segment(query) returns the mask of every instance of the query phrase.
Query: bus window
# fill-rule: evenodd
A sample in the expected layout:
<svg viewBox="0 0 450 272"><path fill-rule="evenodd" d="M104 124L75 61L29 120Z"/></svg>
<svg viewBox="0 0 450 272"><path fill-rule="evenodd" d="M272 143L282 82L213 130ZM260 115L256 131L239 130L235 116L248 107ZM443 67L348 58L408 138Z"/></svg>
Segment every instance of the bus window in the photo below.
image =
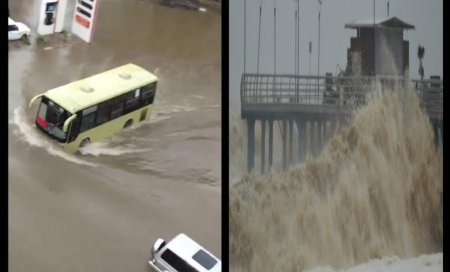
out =
<svg viewBox="0 0 450 272"><path fill-rule="evenodd" d="M74 120L72 121L69 129L69 133L68 142L72 142L72 141L76 140L77 137L79 133L80 123L80 115L78 115L78 117Z"/></svg>
<svg viewBox="0 0 450 272"><path fill-rule="evenodd" d="M111 119L114 119L118 117L122 116L123 110L123 106L124 108L123 102L119 100L116 100L111 106Z"/></svg>
<svg viewBox="0 0 450 272"><path fill-rule="evenodd" d="M154 96L155 94L156 85L155 83L144 86L144 87L140 88L142 89L141 96L141 102L143 106L148 105L153 103Z"/></svg>
<svg viewBox="0 0 450 272"><path fill-rule="evenodd" d="M103 103L99 105L99 108L97 112L96 125L100 125L110 120L110 112L111 108L108 102L107 103Z"/></svg>
<svg viewBox="0 0 450 272"><path fill-rule="evenodd" d="M85 131L95 126L95 121L97 106L92 106L94 107L91 107L82 111L82 119L80 129L80 133Z"/></svg>
<svg viewBox="0 0 450 272"><path fill-rule="evenodd" d="M82 120L80 128L80 133L85 131L89 129L94 127L95 123L95 113L93 113L82 117Z"/></svg>
<svg viewBox="0 0 450 272"><path fill-rule="evenodd" d="M82 111L82 114L83 116L88 115L96 111L97 109L97 105L90 107Z"/></svg>
<svg viewBox="0 0 450 272"><path fill-rule="evenodd" d="M125 112L127 113L139 108L139 97L140 89L138 89L132 91L127 94L127 98L125 104Z"/></svg>

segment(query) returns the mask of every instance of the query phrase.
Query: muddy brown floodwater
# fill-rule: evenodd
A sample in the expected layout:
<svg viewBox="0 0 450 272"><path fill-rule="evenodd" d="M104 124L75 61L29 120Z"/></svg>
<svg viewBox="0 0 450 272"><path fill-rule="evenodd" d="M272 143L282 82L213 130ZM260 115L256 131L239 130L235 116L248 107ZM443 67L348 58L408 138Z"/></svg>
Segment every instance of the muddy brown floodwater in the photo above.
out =
<svg viewBox="0 0 450 272"><path fill-rule="evenodd" d="M109 271L149 271L148 260L153 242L160 237L168 239L180 232L188 234L220 258L221 254L221 106L221 46L221 9L215 5L203 12L161 6L156 1L120 0L101 1L94 39L89 45L74 36L56 36L43 43L36 40L36 13L41 1L16 0L9 3L11 18L29 25L32 31L31 45L20 42L9 42L9 133L9 271ZM148 124L117 135L107 141L91 145L85 155L67 155L51 141L36 131L32 123L37 109L27 110L27 103L31 97L44 91L130 62L137 64L156 74L160 79L157 91L154 114ZM70 3L67 10L69 18L74 10Z"/></svg>

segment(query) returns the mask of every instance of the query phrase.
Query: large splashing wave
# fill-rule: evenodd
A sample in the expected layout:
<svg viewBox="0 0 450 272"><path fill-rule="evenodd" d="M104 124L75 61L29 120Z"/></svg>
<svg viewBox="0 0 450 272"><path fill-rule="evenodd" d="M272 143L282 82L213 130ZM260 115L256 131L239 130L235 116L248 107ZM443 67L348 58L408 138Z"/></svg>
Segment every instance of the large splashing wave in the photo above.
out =
<svg viewBox="0 0 450 272"><path fill-rule="evenodd" d="M20 106L14 110L13 116L9 123L16 125L16 128L12 131L18 138L18 139L27 143L31 146L39 147L45 149L50 154L77 164L93 166L98 166L98 164L86 160L81 156L66 153L56 142L44 136L27 120L25 112ZM105 141L91 144L80 149L80 153L84 155L101 156L99 155L116 156L120 156L126 154L130 154L141 153L149 151L150 149L137 148L138 144L132 142L133 138L129 136L125 137L115 136ZM139 141L139 139L135 139L135 141Z"/></svg>
<svg viewBox="0 0 450 272"><path fill-rule="evenodd" d="M357 113L352 123L331 138L321 155L314 159L309 158L303 164L294 166L284 173L263 176L247 175L230 188L230 267L232 271L300 271L324 264L336 268L344 268L383 256L413 257L426 253L442 252L443 226L443 155L435 149L432 127L427 118L421 111L417 97L412 88L398 88L394 90L375 90L368 104ZM230 161L234 159L230 152Z"/></svg>
<svg viewBox="0 0 450 272"><path fill-rule="evenodd" d="M53 141L40 135L37 129L27 120L25 112L22 107L17 107L14 111L13 116L9 123L16 125L16 129L13 130L14 135L18 136L18 139L27 143L31 146L34 146L44 148L50 154L71 162L76 164L92 166L97 166L97 164L84 160L74 155L65 152Z"/></svg>

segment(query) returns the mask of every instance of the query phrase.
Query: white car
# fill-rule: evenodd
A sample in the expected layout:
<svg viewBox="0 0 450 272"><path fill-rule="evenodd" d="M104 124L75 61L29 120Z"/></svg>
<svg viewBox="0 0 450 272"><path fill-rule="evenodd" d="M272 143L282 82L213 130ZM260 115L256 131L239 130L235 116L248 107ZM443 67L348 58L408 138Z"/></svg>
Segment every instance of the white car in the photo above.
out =
<svg viewBox="0 0 450 272"><path fill-rule="evenodd" d="M29 28L24 24L19 22L16 22L9 17L8 18L8 40L18 40L23 38L27 38L29 37L31 32Z"/></svg>
<svg viewBox="0 0 450 272"><path fill-rule="evenodd" d="M167 243L162 239L158 239L155 243L152 249L152 255L149 261L150 266L157 272L221 272L221 261L185 234L181 233Z"/></svg>

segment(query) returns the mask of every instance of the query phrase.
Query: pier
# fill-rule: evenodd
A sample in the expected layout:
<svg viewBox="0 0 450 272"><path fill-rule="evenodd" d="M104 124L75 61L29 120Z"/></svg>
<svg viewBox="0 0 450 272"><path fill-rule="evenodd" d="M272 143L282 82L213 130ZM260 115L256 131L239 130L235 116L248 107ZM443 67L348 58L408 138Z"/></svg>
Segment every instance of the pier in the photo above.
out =
<svg viewBox="0 0 450 272"><path fill-rule="evenodd" d="M261 173L263 174L273 166L273 131L275 123L279 123L282 140L282 167L284 171L294 162L294 152L296 152L296 161L300 162L304 160L307 153L314 155L319 154L329 137L333 134L337 127L347 124L356 110L366 104L366 94L373 89L371 84L381 84L383 88L393 87L395 84L404 85L409 81L417 92L420 101L421 107L428 116L433 127L437 144L441 143L443 126L443 81L438 79L420 80L406 79L402 77L373 77L367 76L349 77L287 75L260 74L243 73L241 80L240 96L241 100L241 118L247 121L247 172L252 172L255 165L255 122L261 122ZM266 136L268 126L268 163L266 163ZM297 132L297 150L294 150L294 128ZM307 142L312 143L308 147Z"/></svg>

